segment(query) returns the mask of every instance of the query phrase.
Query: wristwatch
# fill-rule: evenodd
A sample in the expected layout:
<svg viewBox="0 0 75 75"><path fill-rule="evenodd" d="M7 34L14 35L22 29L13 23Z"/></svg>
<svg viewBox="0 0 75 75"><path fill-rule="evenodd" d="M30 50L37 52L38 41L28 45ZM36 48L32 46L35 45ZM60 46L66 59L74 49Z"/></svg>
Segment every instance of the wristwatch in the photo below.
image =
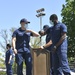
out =
<svg viewBox="0 0 75 75"><path fill-rule="evenodd" d="M58 47L54 46L54 50L55 49Z"/></svg>

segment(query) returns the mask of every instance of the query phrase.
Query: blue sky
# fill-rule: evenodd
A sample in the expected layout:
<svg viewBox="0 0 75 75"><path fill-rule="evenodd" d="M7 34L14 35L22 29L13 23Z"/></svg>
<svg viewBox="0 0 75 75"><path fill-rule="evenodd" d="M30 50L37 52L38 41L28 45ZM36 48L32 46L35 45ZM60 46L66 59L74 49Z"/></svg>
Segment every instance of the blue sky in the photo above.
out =
<svg viewBox="0 0 75 75"><path fill-rule="evenodd" d="M10 29L12 27L16 27L17 28L21 25L19 23L20 19L24 18L28 19L31 23L29 25L29 29L36 30L34 31L39 31L40 29L39 18L38 18L34 15L38 14L36 12L36 10L41 8L45 8L45 10L46 16L44 16L42 21L43 25L46 24L50 25L49 22L49 16L54 13L56 13L58 15L59 19L59 21L61 21L61 17L60 13L61 15L62 4L66 3L65 2L65 0L0 0L0 30L3 29Z"/></svg>

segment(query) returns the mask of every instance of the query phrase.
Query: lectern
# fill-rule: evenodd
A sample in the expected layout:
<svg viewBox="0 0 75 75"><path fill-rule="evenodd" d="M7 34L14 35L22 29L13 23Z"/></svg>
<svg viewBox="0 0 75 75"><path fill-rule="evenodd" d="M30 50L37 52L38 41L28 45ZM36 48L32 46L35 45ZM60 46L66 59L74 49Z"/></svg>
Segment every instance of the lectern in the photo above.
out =
<svg viewBox="0 0 75 75"><path fill-rule="evenodd" d="M33 70L32 71L33 75L50 75L50 52L49 51L44 49L42 50L41 50L38 48L34 49L32 49L32 53L33 63Z"/></svg>

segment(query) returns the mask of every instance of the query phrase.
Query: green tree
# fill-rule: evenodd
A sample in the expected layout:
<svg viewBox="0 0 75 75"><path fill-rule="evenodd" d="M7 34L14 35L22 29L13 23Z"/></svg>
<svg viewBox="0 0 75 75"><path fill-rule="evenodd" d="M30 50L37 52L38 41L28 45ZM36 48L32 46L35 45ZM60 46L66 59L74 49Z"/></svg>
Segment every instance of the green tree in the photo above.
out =
<svg viewBox="0 0 75 75"><path fill-rule="evenodd" d="M63 6L61 16L62 14L62 22L66 24L68 28L68 35L67 33L68 37L68 46L69 44L68 49L68 57L74 57L75 55L75 0L66 0L66 4L64 5Z"/></svg>

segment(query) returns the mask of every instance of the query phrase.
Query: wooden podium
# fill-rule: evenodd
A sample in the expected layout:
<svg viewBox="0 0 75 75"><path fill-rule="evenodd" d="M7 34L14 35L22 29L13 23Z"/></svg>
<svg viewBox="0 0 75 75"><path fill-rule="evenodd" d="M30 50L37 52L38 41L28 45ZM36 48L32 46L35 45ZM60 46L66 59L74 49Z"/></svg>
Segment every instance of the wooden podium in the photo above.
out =
<svg viewBox="0 0 75 75"><path fill-rule="evenodd" d="M37 49L32 49L32 53L33 63L33 71L32 69L33 75L50 75L50 52L46 50L40 50L39 48Z"/></svg>

